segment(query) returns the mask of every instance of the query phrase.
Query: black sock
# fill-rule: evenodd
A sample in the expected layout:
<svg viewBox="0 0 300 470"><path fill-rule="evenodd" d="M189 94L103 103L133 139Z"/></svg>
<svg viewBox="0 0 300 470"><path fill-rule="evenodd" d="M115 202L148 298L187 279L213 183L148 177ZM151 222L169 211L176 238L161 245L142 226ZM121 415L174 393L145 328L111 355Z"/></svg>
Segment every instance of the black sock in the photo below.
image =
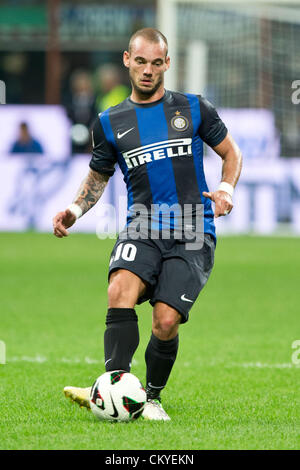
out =
<svg viewBox="0 0 300 470"><path fill-rule="evenodd" d="M119 370L130 372L131 362L134 353L139 343L138 318L134 309L126 308L109 308L106 319L106 323L107 327L104 336L105 365L106 371Z"/></svg>
<svg viewBox="0 0 300 470"><path fill-rule="evenodd" d="M159 398L160 392L165 386L169 377L171 370L176 359L178 348L178 335L173 339L165 341L158 338L152 333L152 334L145 353L145 357L147 369L146 380L147 385L146 386L147 398Z"/></svg>

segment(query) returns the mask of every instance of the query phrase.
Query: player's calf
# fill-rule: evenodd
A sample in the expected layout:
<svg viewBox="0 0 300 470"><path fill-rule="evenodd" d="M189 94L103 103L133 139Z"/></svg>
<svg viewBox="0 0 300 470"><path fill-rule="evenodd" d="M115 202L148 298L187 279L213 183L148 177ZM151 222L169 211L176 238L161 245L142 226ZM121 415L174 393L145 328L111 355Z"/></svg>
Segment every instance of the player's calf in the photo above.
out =
<svg viewBox="0 0 300 470"><path fill-rule="evenodd" d="M132 357L139 343L138 318L133 308L109 308L106 319L106 323L107 327L104 336L105 365L106 371L119 370L130 372Z"/></svg>
<svg viewBox="0 0 300 470"><path fill-rule="evenodd" d="M177 355L179 339L178 341L178 335L170 340L166 341L161 340L152 333L152 334L145 353L145 357L147 369L146 376L146 387L147 399L160 399L160 393L166 385Z"/></svg>

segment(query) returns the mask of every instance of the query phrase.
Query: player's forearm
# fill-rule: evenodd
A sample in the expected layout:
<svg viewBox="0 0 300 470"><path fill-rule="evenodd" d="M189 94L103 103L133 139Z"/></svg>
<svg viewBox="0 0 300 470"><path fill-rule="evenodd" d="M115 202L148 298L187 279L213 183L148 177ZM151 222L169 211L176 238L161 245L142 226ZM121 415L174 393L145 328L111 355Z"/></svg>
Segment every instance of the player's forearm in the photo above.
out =
<svg viewBox="0 0 300 470"><path fill-rule="evenodd" d="M109 175L101 174L91 169L90 170L87 176L82 182L76 195L72 203L79 206L82 211L82 215L85 213L95 205L102 195L109 179Z"/></svg>
<svg viewBox="0 0 300 470"><path fill-rule="evenodd" d="M242 166L242 155L240 150L238 146L232 137L228 132L227 135L223 141L212 149L221 157L223 161L222 170L222 182L229 184L233 189L236 185L240 175Z"/></svg>
<svg viewBox="0 0 300 470"><path fill-rule="evenodd" d="M222 182L226 182L235 187L238 181L241 172L242 166L242 156L241 152L239 148L235 142L233 142L232 145L225 154L222 155L223 162L222 169Z"/></svg>

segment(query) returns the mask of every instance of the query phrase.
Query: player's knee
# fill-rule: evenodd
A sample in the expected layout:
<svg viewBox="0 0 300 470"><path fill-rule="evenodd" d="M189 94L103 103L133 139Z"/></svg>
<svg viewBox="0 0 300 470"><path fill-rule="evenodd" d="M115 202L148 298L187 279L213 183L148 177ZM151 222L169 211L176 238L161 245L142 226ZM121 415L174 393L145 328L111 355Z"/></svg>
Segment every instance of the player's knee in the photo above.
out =
<svg viewBox="0 0 300 470"><path fill-rule="evenodd" d="M146 284L136 275L126 270L119 270L111 273L110 280L108 290L108 297L109 307L124 308L133 308L136 304L139 297L145 292L146 288Z"/></svg>
<svg viewBox="0 0 300 470"><path fill-rule="evenodd" d="M166 340L176 335L178 331L179 322L178 321L178 317L172 314L168 314L170 315L166 315L159 317L153 318L153 323L152 327L153 331L154 334L161 339L165 339Z"/></svg>
<svg viewBox="0 0 300 470"><path fill-rule="evenodd" d="M123 303L126 298L126 290L125 290L122 282L117 278L116 278L109 284L108 291L108 299L109 305L112 305L116 306L116 304Z"/></svg>
<svg viewBox="0 0 300 470"><path fill-rule="evenodd" d="M134 308L137 301L138 295L138 286L132 282L131 276L123 273L116 272L112 274L109 285L108 290L108 299L109 307L124 308Z"/></svg>

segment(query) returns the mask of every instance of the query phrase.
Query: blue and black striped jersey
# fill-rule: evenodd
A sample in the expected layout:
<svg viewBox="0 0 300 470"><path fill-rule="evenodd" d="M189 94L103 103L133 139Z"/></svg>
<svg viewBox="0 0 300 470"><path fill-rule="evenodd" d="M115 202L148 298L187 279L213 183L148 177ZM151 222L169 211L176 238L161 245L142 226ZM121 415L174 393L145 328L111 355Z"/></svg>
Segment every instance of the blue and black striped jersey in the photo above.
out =
<svg viewBox="0 0 300 470"><path fill-rule="evenodd" d="M162 99L148 104L138 104L128 98L118 105L110 108L100 114L93 128L93 151L90 167L97 172L113 175L115 163L118 163L123 173L128 193L128 210L134 204L142 204L146 206L167 204L168 206L190 204L204 204L204 232L215 236L214 216L210 200L202 196L202 191L208 191L203 168L203 141L212 147L219 145L226 136L227 130L214 107L204 98L197 95L166 91Z"/></svg>

